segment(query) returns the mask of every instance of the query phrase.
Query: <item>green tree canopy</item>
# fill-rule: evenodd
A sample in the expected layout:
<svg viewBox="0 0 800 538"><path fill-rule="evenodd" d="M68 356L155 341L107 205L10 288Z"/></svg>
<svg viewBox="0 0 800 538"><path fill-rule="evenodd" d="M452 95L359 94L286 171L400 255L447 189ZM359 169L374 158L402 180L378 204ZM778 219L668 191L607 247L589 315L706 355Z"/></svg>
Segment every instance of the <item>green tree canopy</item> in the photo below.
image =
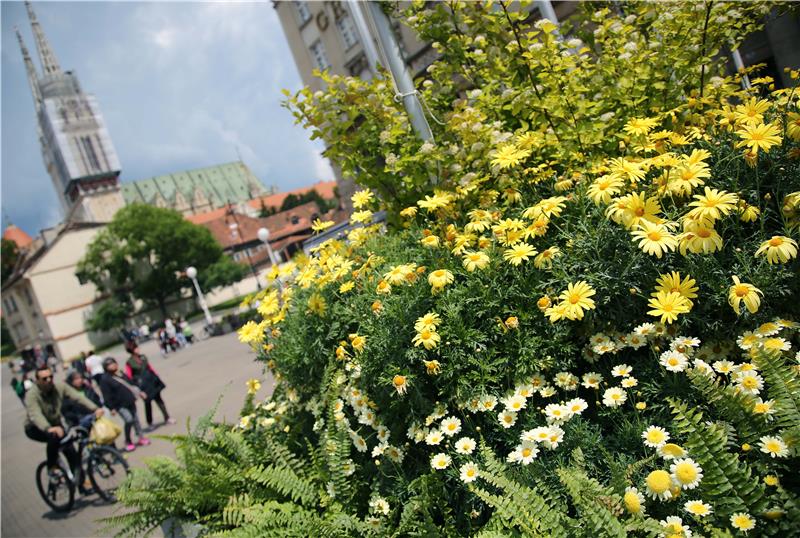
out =
<svg viewBox="0 0 800 538"><path fill-rule="evenodd" d="M2 276L1 276L3 283L11 275L16 264L19 254L19 250L15 242L4 238L2 241L0 256L0 260L2 268Z"/></svg>
<svg viewBox="0 0 800 538"><path fill-rule="evenodd" d="M241 278L245 270L224 255L221 247L207 229L189 222L177 211L140 204L132 204L120 210L106 229L98 234L79 263L76 273L79 279L92 282L99 288L115 295L126 294L149 305L156 305L166 316L166 302L169 297L179 294L182 288L191 287L191 281L182 274L188 266L196 266L201 286L206 289L227 284Z"/></svg>

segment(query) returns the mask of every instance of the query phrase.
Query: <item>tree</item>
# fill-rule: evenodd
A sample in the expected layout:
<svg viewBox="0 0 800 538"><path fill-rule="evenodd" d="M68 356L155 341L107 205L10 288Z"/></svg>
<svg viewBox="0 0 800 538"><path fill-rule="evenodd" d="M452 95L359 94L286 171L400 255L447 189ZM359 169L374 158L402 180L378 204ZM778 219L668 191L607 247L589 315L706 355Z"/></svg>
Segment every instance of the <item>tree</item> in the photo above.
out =
<svg viewBox="0 0 800 538"><path fill-rule="evenodd" d="M86 327L91 331L99 331L103 332L113 330L124 325L132 308L127 296L123 294L120 298L112 298L102 303L98 307L87 321Z"/></svg>
<svg viewBox="0 0 800 538"><path fill-rule="evenodd" d="M281 212L313 201L317 204L319 211L323 213L334 207L337 205L335 201L329 201L322 197L314 188L305 193L297 195L295 194L288 194L284 200L280 208Z"/></svg>
<svg viewBox="0 0 800 538"><path fill-rule="evenodd" d="M262 198L259 213L259 218L264 218L268 217L277 213L277 209L273 206L267 207L263 199Z"/></svg>
<svg viewBox="0 0 800 538"><path fill-rule="evenodd" d="M125 295L158 307L163 315L167 316L166 303L168 298L179 294L183 288L192 287L191 281L182 274L188 266L196 266L201 284L206 290L239 280L245 271L231 268L232 261L224 255L222 249L207 229L189 222L177 211L133 203L119 211L109 225L98 234L79 263L76 274L80 280L92 282L100 289L119 297ZM110 306L102 312L109 314L116 312L116 308Z"/></svg>
<svg viewBox="0 0 800 538"><path fill-rule="evenodd" d="M0 253L0 260L2 268L2 276L1 274L2 281L5 281L12 273L19 257L19 250L17 244L13 241L3 238Z"/></svg>

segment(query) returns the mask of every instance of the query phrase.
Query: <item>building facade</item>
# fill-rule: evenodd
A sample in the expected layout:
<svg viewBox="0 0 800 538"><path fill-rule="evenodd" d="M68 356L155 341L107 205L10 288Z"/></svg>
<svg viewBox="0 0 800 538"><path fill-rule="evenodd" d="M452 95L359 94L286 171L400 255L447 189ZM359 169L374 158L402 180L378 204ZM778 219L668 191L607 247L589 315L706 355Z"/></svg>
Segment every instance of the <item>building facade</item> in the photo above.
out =
<svg viewBox="0 0 800 538"><path fill-rule="evenodd" d="M220 165L168 174L122 184L121 189L125 204L142 203L177 210L185 216L203 213L232 204L240 203L271 194L275 190L266 188L262 183L244 163L239 161Z"/></svg>
<svg viewBox="0 0 800 538"><path fill-rule="evenodd" d="M313 75L314 70L327 71L333 74L371 79L378 71L369 58L366 47L370 45L374 51L378 47L375 35L370 30L369 11L364 9L360 2L328 1L313 2L281 0L273 3L303 83L315 91L323 89L325 83ZM394 33L412 75L417 77L437 56L430 44L419 40L413 31L397 21L392 21ZM335 163L331 162L345 209L352 210L350 198L356 189L352 180L343 178L341 171ZM358 24L359 18L364 24Z"/></svg>
<svg viewBox="0 0 800 538"><path fill-rule="evenodd" d="M92 315L93 311L105 298L97 295L97 290L93 285L80 283L75 274L78 262L93 239L104 228L103 224L77 222L57 227L50 241L36 240L26 250L15 272L3 286L2 295L3 316L17 349L21 350L38 344L44 347L51 347L62 361L75 356L81 352L112 342L117 335L90 333L85 328L85 321Z"/></svg>
<svg viewBox="0 0 800 538"><path fill-rule="evenodd" d="M38 135L45 166L50 176L67 222L107 222L123 204L119 188L120 163L95 97L83 91L75 72L63 71L30 3L26 2L27 11L38 53L41 70L39 74L18 29L16 31L33 98L38 127Z"/></svg>

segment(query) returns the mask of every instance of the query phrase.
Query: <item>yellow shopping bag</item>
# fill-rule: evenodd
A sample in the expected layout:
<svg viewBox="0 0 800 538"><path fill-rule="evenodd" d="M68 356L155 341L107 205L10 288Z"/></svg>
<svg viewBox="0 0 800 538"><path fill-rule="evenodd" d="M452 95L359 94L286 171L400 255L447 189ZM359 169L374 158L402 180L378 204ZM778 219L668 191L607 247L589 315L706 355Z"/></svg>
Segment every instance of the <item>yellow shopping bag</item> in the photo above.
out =
<svg viewBox="0 0 800 538"><path fill-rule="evenodd" d="M95 421L90 433L90 440L98 444L112 444L122 431L122 428L115 423L115 422L104 416L102 416Z"/></svg>

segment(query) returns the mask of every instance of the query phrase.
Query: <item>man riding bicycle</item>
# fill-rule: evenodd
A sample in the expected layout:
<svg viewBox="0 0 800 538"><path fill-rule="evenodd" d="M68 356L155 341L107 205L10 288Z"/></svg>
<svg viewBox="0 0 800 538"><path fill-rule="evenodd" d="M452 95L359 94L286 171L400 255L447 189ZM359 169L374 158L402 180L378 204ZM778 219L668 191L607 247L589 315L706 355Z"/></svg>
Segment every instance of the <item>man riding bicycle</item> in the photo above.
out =
<svg viewBox="0 0 800 538"><path fill-rule="evenodd" d="M54 383L52 370L44 364L35 371L35 385L25 394L25 401L27 409L27 417L25 425L26 436L34 441L46 443L47 465L50 471L56 470L58 466L58 454L61 439L66 435L61 412L64 397L76 401L94 413L96 417L101 417L104 411L93 402L72 387L64 383ZM78 455L71 443L63 446L63 451L74 473L80 475L80 463ZM79 491L83 494L90 492L86 486L78 475L78 484L82 484Z"/></svg>

